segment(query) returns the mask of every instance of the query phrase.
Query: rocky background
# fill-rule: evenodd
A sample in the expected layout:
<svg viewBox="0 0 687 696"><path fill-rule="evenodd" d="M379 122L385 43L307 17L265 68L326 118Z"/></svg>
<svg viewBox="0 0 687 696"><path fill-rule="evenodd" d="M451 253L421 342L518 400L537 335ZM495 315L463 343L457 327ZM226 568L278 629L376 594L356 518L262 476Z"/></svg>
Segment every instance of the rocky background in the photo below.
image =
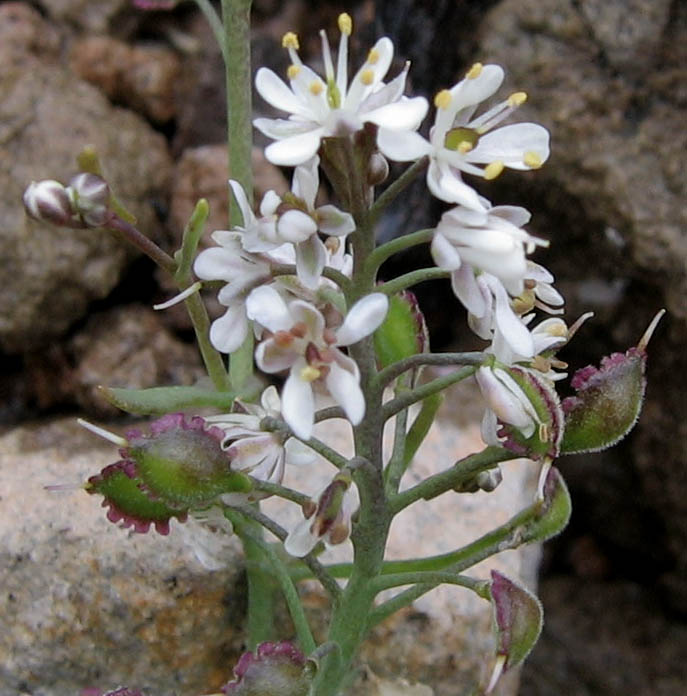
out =
<svg viewBox="0 0 687 696"><path fill-rule="evenodd" d="M669 310L650 345L649 389L642 419L630 438L608 453L565 460L560 464L572 490L575 512L568 532L546 549L539 590L548 616L543 636L523 673L522 696L674 695L687 689L687 406L685 392L687 317L687 178L684 165L687 139L687 4L678 0L383 0L341 4L309 0L254 0L254 64L283 70L287 61L278 41L286 30L297 30L304 41L303 57L319 58L318 28L333 27L342 8L353 14L357 27L352 48L361 55L373 36L386 33L397 45L397 64L412 59L412 91L428 95L454 83L475 60L505 65L509 89L526 90L530 97L521 114L550 128L554 147L547 166L534 174L508 174L480 188L487 198L528 207L535 213L531 229L553 243L536 257L555 273L570 319L590 309L596 313L563 356L574 369L636 342L658 307ZM118 417L94 392L99 383L136 387L192 383L202 372L182 310L154 313L149 307L172 293L147 260L137 257L113 238L99 232L55 230L26 219L20 204L22 190L34 178L68 179L82 145L95 144L112 185L148 233L169 250L177 248L181 231L197 197L208 197L213 208L208 230L225 227L226 181L222 63L209 30L190 2L171 13L141 13L126 0L42 0L0 3L0 293L0 421L7 430L20 423L85 412L93 418ZM433 328L435 350L472 346L462 317L444 315L448 291L432 284L419 298ZM381 222L381 239L434 220L439 210L418 188ZM256 152L257 189L286 189L287 179ZM408 270L418 259L405 258L389 271Z"/></svg>

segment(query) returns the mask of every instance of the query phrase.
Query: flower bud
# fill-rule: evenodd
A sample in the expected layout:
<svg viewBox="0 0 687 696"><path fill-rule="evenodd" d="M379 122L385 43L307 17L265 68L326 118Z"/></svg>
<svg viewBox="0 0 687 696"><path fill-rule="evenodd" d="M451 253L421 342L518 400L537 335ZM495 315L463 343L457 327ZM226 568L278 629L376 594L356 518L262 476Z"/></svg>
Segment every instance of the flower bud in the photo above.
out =
<svg viewBox="0 0 687 696"><path fill-rule="evenodd" d="M55 225L69 227L74 226L75 219L68 190L60 182L53 180L43 180L38 182L31 182L24 193L23 200L25 208L29 216L37 220L51 223Z"/></svg>
<svg viewBox="0 0 687 696"><path fill-rule="evenodd" d="M132 463L136 475L141 481L147 493L174 509L183 509L207 506L224 493L248 493L252 487L250 480L246 475L230 470L231 458L221 447L225 435L224 431L214 426L207 427L205 420L197 416L189 418L179 413L164 416L150 424L151 435L145 435L138 431L127 432L128 447L121 449L122 456Z"/></svg>
<svg viewBox="0 0 687 696"><path fill-rule="evenodd" d="M663 313L663 309L654 318L638 345L622 353L615 353L602 359L600 367L588 366L577 371L570 382L577 395L565 398L562 404L565 415L565 430L560 451L565 454L600 451L617 443L632 429L638 418L642 405L646 382L644 375L647 357L646 346Z"/></svg>
<svg viewBox="0 0 687 696"><path fill-rule="evenodd" d="M249 652L243 654L234 669L235 679L224 686L221 690L229 696L308 696L312 679L306 665L306 657L290 643L285 641L278 643L267 642L259 645L255 653Z"/></svg>
<svg viewBox="0 0 687 696"><path fill-rule="evenodd" d="M107 466L99 474L89 478L85 486L87 493L104 495L102 506L108 508L107 519L114 523L121 522L121 527L125 528L132 527L136 533L147 533L152 524L159 534L165 535L169 533L170 518L175 517L182 522L186 519L186 512L171 509L161 502L152 500L141 488L141 482L136 477L131 462L121 461Z"/></svg>
<svg viewBox="0 0 687 696"><path fill-rule="evenodd" d="M375 186L379 185L385 181L389 174L389 167L387 159L380 152L376 152L372 154L368 163L367 176L367 183L371 186Z"/></svg>
<svg viewBox="0 0 687 696"><path fill-rule="evenodd" d="M94 174L84 172L72 177L68 190L74 211L79 215L88 227L99 227L106 223L110 215L109 210L110 192L107 182L101 177Z"/></svg>

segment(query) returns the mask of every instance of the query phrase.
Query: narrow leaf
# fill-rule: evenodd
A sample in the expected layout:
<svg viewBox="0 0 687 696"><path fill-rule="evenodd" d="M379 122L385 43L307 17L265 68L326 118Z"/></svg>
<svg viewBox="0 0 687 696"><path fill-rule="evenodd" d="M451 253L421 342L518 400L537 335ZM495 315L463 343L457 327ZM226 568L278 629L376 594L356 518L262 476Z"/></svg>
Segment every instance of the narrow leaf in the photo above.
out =
<svg viewBox="0 0 687 696"><path fill-rule="evenodd" d="M109 403L126 412L138 415L162 415L170 412L203 407L214 407L222 410L229 411L235 397L234 392L220 392L194 387L185 386L157 387L146 389L132 389L114 388L99 386L99 392Z"/></svg>

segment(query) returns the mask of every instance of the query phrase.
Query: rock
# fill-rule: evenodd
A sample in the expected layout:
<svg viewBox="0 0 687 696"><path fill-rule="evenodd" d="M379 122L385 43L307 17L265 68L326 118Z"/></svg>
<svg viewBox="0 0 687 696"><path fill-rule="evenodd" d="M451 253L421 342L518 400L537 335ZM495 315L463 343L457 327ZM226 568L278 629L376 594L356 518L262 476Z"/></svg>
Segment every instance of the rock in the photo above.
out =
<svg viewBox="0 0 687 696"><path fill-rule="evenodd" d="M96 3L89 0L40 0L40 5L42 5L53 20L72 24L82 30L93 33L104 33L114 25L114 20L119 19L121 14L134 11L129 0L100 0Z"/></svg>
<svg viewBox="0 0 687 696"><path fill-rule="evenodd" d="M203 571L183 544L175 521L169 536L130 534L107 522L97 499L78 491L59 493L45 491L44 485L79 482L117 458L115 446L103 444L68 420L17 428L0 438L0 488L3 492L0 527L4 544L0 554L0 610L10 628L0 636L0 691L9 695L27 691L36 696L72 696L82 688L154 684L155 695L212 693L227 679L241 648L245 596L238 571L241 563L232 551L228 557L229 570ZM489 604L458 588L446 588L432 592L375 629L361 657L384 679L363 678L357 694L387 696L390 680L421 681L407 695L424 696L434 690L442 696L458 696L485 673L493 652ZM451 549L484 533L530 502L535 471L531 463L513 462L504 466L504 482L492 494L444 495L433 502L411 506L393 525L388 557L399 558ZM408 483L437 470L479 446L477 425L462 428L444 419L438 423L408 476ZM480 564L473 574L487 578L489 566L532 583L536 570L537 547L504 553L491 562ZM291 484L299 475L305 490L314 492L334 471L322 465L315 470L289 471ZM324 599L310 582L301 589L309 613L320 628ZM348 439L349 426L340 420L318 425L318 434L333 443ZM498 696L514 696L518 688L515 672L499 686ZM345 555L346 548L328 552L327 560ZM291 519L298 520L299 510L291 509Z"/></svg>
<svg viewBox="0 0 687 696"><path fill-rule="evenodd" d="M88 82L97 86L114 102L123 104L158 123L169 122L176 114L175 87L178 80L181 67L180 62L174 52L161 46L132 46L110 37L92 36L75 42L71 49L70 65L75 74Z"/></svg>
<svg viewBox="0 0 687 696"><path fill-rule="evenodd" d="M0 289L0 347L9 352L22 352L40 347L62 335L71 324L83 315L89 302L106 296L118 281L131 251L106 231L57 229L26 218L21 203L22 192L31 180L50 178L66 180L76 173L75 157L85 145L93 144L100 155L105 174L119 196L137 217L140 228L154 237L160 229L152 202L164 196L170 175L170 161L164 139L134 114L111 106L98 90L80 80L54 60L54 30L34 11L18 3L0 4L0 27L13 35L12 41L0 41L0 61L4 65L0 85L0 209L3 230L0 236L0 268L5 278L13 278Z"/></svg>
<svg viewBox="0 0 687 696"><path fill-rule="evenodd" d="M687 481L682 464L687 427L687 406L682 385L674 378L687 370L684 346L687 339L687 206L687 184L682 153L687 149L684 115L687 104L687 4L678 2L618 1L503 0L487 14L481 27L481 60L501 63L506 69L509 89L525 89L530 97L520 117L544 123L552 132L552 157L540 171L523 179L538 210L532 223L536 230L553 242L542 263L553 269L565 298L570 317L592 308L604 329L585 328L569 348L578 353L570 367L578 367L598 355L634 345L653 314L664 305L669 312L650 347L647 400L635 433L618 449L619 469L631 489L638 528L659 530L643 555L669 555L669 563L655 567L656 574L663 572L667 601L682 612L687 612ZM588 495L611 516L628 505L617 488L600 485L607 459L599 457L584 486ZM516 201L513 177L503 177L498 191ZM589 530L605 538L613 528L594 526ZM633 555L624 563L630 568Z"/></svg>

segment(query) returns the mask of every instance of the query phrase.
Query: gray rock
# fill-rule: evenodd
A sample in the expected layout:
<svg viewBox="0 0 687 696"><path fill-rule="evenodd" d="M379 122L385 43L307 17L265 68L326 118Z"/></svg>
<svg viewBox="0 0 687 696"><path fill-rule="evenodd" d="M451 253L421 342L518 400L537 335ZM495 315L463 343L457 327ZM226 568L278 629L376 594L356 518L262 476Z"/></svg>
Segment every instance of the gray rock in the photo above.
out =
<svg viewBox="0 0 687 696"><path fill-rule="evenodd" d="M111 106L98 90L76 78L57 62L57 43L53 29L37 13L19 2L0 5L0 35L10 40L0 40L0 62L4 66L0 82L0 168L0 269L7 280L0 290L0 345L7 352L21 352L38 348L60 336L76 320L82 317L90 300L105 297L116 284L131 252L108 232L97 230L67 230L54 228L26 218L21 202L22 191L33 180L48 178L67 180L76 172L75 158L85 145L94 145L101 156L106 178L136 216L141 229L155 237L159 227L151 201L164 195L170 175L170 162L165 140L134 114Z"/></svg>
<svg viewBox="0 0 687 696"><path fill-rule="evenodd" d="M113 21L123 12L130 8L131 4L130 0L100 0L96 3L89 0L39 0L41 4L53 20L70 23L83 30L96 33L106 32L112 25Z"/></svg>
<svg viewBox="0 0 687 696"><path fill-rule="evenodd" d="M181 540L180 527L173 521L170 536L128 534L107 521L98 499L80 491L51 492L43 486L59 483L79 483L118 457L115 448L79 428L72 420L20 427L0 438L0 533L4 542L0 554L0 611L9 629L0 633L0 692L7 696L28 692L36 696L74 696L83 687L151 686L154 696L188 696L215 691L228 677L241 648L245 599L239 571L241 563L235 550L227 553L228 570L203 570ZM363 680L357 694L389 694L387 680L405 679L423 682L442 696L458 696L487 673L493 651L489 604L458 587L436 590L376 628L361 658L386 681ZM451 549L484 533L531 500L534 471L530 462L511 462L504 467L504 482L493 494L445 495L430 503L413 505L394 524L389 545L390 559ZM444 420L438 423L407 482L442 468L463 453L479 448L477 425L459 427ZM487 578L491 567L532 584L539 551L533 547L516 552L510 551L477 567L473 574ZM314 493L333 470L324 466L289 472L289 482ZM325 600L312 583L301 588L308 611L320 628ZM319 434L338 444L348 439L349 425L339 422ZM514 696L518 688L515 671L500 685L499 696ZM325 560L346 556L347 548L336 548ZM282 638L291 637L288 620ZM432 693L417 686L412 694ZM291 519L298 519L298 511L291 509Z"/></svg>

